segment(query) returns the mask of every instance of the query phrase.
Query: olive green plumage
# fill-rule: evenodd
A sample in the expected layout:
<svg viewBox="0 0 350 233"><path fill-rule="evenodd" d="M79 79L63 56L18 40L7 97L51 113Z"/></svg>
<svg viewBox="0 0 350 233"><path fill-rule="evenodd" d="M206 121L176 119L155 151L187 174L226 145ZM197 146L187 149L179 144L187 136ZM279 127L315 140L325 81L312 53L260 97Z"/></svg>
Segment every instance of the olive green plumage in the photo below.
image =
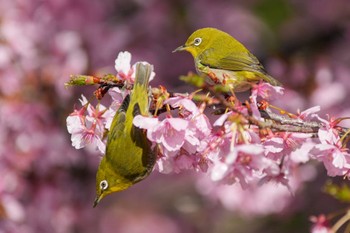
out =
<svg viewBox="0 0 350 233"><path fill-rule="evenodd" d="M131 94L126 97L114 117L108 136L105 155L102 159L99 166L96 177L96 198L94 204L95 207L103 197L111 193L124 190L147 177L152 170L156 159L155 153L151 150L151 145L142 129L138 128L133 125L133 120L135 116L140 114L145 116L149 116L148 89L149 80L152 70L151 65L147 64L138 63L136 67L136 76L134 86Z"/></svg>
<svg viewBox="0 0 350 233"><path fill-rule="evenodd" d="M238 92L247 90L251 87L251 83L255 83L262 80L276 86L281 84L271 76L267 74L264 68L255 56L248 51L241 43L227 33L214 28L202 28L192 33L184 45L177 48L173 51L187 51L191 53L194 58L196 68L198 73L205 74L209 77L208 82L211 84L219 83L229 85L232 89L234 91Z"/></svg>

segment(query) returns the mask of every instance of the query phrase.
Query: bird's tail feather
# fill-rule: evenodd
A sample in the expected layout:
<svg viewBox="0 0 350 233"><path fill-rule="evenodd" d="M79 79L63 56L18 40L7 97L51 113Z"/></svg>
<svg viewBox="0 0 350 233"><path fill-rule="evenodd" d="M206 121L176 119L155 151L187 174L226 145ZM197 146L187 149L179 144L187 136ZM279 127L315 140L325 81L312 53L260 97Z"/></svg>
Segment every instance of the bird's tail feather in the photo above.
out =
<svg viewBox="0 0 350 233"><path fill-rule="evenodd" d="M139 85L148 87L149 80L151 76L151 74L153 70L153 66L148 63L144 62L138 62L136 65L136 70L135 81L134 85L141 84Z"/></svg>

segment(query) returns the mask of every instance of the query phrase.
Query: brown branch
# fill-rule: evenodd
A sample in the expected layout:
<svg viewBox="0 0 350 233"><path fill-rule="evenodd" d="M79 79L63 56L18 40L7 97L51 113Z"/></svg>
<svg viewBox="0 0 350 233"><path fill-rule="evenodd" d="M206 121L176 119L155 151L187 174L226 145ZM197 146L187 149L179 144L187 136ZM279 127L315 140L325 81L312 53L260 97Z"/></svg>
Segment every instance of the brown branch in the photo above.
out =
<svg viewBox="0 0 350 233"><path fill-rule="evenodd" d="M299 118L294 118L290 116L293 114L278 114L274 112L267 106L259 110L263 119L261 121L250 114L244 114L235 108L231 101L237 97L233 96L227 98L225 86L219 85L211 86L207 85L198 75L198 79L186 79L188 83L195 82L194 85L202 89L202 90L212 94L214 98L210 97L207 95L195 95L194 101L205 102L209 105L216 107L220 105L223 106L216 109L214 114L223 114L228 109L240 115L250 124L255 125L261 129L270 129L276 132L288 132L309 133L317 136L318 130L322 127L322 123L315 121L304 121ZM125 83L121 80L117 80L115 76L108 74L101 78L96 76L75 75L71 76L71 80L65 85L88 85L99 84L99 86L94 93L97 99L102 99L109 89L115 87L121 88L125 87ZM161 103L170 97L175 96L175 93L167 91L165 87L159 86L154 93L152 90L152 96L153 102L150 108L150 113L158 115L168 111L178 109L170 106L165 106ZM349 130L348 128L338 126L336 129L338 130L340 136L347 134ZM249 102L247 104L248 109L249 111ZM132 88L132 86L128 87L125 88Z"/></svg>
<svg viewBox="0 0 350 233"><path fill-rule="evenodd" d="M310 122L305 121L305 122L299 119L294 119L284 116L279 115L274 113L267 108L263 112L262 116L264 119L264 121L259 120L254 117L250 115L244 114L238 110L229 102L226 99L222 94L217 92L211 87L206 85L204 88L212 93L225 107L238 114L245 118L249 123L257 126L261 129L265 129L268 128L274 131L289 132L307 133L316 134L321 126L321 124L317 122L310 121Z"/></svg>

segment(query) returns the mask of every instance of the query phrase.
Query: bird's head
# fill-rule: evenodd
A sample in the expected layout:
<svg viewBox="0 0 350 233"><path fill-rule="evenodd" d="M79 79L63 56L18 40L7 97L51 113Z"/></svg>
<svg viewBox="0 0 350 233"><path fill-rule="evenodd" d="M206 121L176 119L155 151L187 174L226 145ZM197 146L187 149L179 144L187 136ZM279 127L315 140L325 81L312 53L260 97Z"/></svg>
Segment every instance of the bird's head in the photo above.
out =
<svg viewBox="0 0 350 233"><path fill-rule="evenodd" d="M93 207L96 207L99 202L106 196L114 192L116 192L124 190L131 186L132 184L125 179L124 179L114 172L106 161L106 157L103 157L99 166L96 177L96 197L94 202Z"/></svg>
<svg viewBox="0 0 350 233"><path fill-rule="evenodd" d="M218 46L220 45L215 45L216 41L218 41L219 38L223 36L227 36L227 34L217 29L213 28L202 28L192 33L185 43L184 45L180 46L173 51L174 52L182 51L186 51L192 54L193 57L195 58L203 52L213 47L214 46Z"/></svg>

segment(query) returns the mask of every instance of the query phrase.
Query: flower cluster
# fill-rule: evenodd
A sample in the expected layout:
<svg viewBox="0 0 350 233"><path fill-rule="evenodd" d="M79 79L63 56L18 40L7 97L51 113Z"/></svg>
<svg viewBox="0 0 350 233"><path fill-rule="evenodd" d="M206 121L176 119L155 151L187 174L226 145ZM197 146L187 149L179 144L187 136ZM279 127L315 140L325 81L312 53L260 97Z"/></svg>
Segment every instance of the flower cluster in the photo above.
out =
<svg viewBox="0 0 350 233"><path fill-rule="evenodd" d="M77 149L84 148L87 144L98 148L101 153L105 153L105 143L103 143L103 136L105 127L107 127L107 122L112 122L109 120L113 114L112 112L101 104L99 104L96 108L89 104L86 98L82 94L82 99L80 100L82 108L76 110L68 116L66 121L67 125L67 129L71 136L72 146Z"/></svg>
<svg viewBox="0 0 350 233"><path fill-rule="evenodd" d="M163 107L169 110L159 116L136 116L133 121L133 125L146 130L148 139L158 151L157 169L163 173L180 172L184 170L194 170L208 173L212 181L229 184L238 183L244 188L271 182L276 182L286 186L291 191L289 182L296 168L312 159L320 160L326 168L329 176L343 176L348 174L350 167L350 156L339 135L342 131L337 126L338 121L333 119L327 120L323 119L316 114L321 110L318 106L306 110L290 117L280 115L279 121L273 121L262 115L263 110L260 106L261 100L268 101L283 94L283 88L272 86L267 83L261 82L253 85L248 104L243 104L236 98L235 105L231 108L227 106L227 111L216 119L210 121L210 116L206 114L209 105L204 101L194 102L193 97L197 94L174 94L163 102ZM81 102L82 108L74 111L67 119L67 127L72 136L72 145L78 149L88 145L92 145L98 148L101 153L105 151L104 130L108 130L116 110L126 95L126 89L113 88L110 92L113 98L112 106L108 108L99 103L95 109L83 96ZM126 86L134 82L135 66L130 66L131 56L129 52L121 52L116 60L115 65L117 72L116 78L123 80ZM283 131L276 126L288 125L297 123L302 126L311 122L318 126L311 134L297 129L293 132L287 130ZM273 123L268 127L262 127L269 119ZM171 111L170 108L178 111Z"/></svg>
<svg viewBox="0 0 350 233"><path fill-rule="evenodd" d="M161 152L158 162L158 167L159 171L164 173L175 172L179 172L184 169L192 169L206 171L208 166L206 156L201 155L205 146L203 144L204 140L210 135L212 127L207 116L203 113L204 109L202 108L198 108L192 100L186 96L176 96L165 101L164 103L168 104L174 108L180 108L180 117L174 117L168 114L163 120L159 120L159 118L146 117L140 115L135 117L133 122L135 126L142 128L147 130L147 138L152 142L156 143Z"/></svg>

